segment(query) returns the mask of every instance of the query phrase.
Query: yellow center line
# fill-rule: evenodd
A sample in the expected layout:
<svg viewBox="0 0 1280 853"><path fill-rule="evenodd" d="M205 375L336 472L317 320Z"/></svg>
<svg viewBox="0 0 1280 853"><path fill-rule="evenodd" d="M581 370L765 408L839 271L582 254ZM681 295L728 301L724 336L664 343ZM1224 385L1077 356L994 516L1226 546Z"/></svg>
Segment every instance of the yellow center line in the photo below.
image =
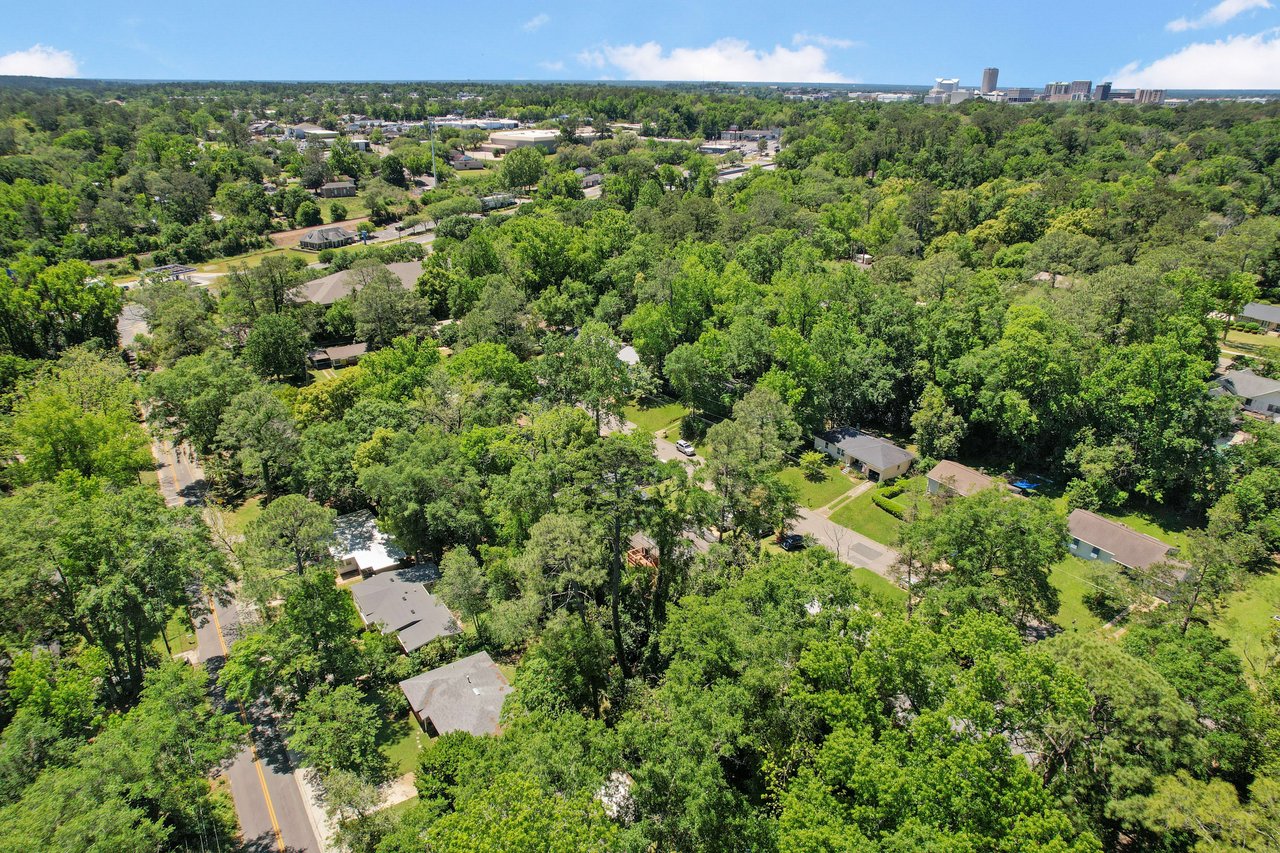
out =
<svg viewBox="0 0 1280 853"><path fill-rule="evenodd" d="M286 849L261 764L252 736L250 736L250 749L253 762L266 804L268 814L280 853L285 853ZM229 655L214 602L211 596L209 600L211 613L224 659ZM241 719L247 726L249 722L243 705L237 701L237 705Z"/></svg>

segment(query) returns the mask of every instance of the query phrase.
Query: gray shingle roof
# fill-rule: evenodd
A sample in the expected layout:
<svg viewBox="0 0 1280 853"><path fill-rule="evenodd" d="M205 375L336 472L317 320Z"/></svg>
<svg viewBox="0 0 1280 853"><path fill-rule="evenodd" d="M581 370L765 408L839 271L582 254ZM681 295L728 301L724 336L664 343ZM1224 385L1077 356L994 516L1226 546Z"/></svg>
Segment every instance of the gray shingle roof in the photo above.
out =
<svg viewBox="0 0 1280 853"><path fill-rule="evenodd" d="M996 485L997 481L988 475L952 460L942 460L927 475L927 479L942 484L958 494L965 497Z"/></svg>
<svg viewBox="0 0 1280 853"><path fill-rule="evenodd" d="M1170 559L1175 549L1167 544L1118 522L1113 521L1083 509L1075 509L1068 518L1068 529L1071 536L1091 546L1095 546L1113 555L1114 561L1128 568L1142 568Z"/></svg>
<svg viewBox="0 0 1280 853"><path fill-rule="evenodd" d="M1250 319L1255 320L1272 323L1280 323L1280 305L1271 305L1253 302L1246 305L1240 312L1240 316Z"/></svg>
<svg viewBox="0 0 1280 853"><path fill-rule="evenodd" d="M305 301L321 305L329 305L352 294L354 287L351 269L346 269L311 281L302 286L299 297ZM387 268L399 279L402 286L407 290L414 288L422 271L422 264L418 261L387 263Z"/></svg>
<svg viewBox="0 0 1280 853"><path fill-rule="evenodd" d="M1263 395L1280 391L1280 381L1271 379L1255 374L1251 369L1229 370L1219 379L1219 383L1224 389L1237 396L1245 398L1255 398Z"/></svg>
<svg viewBox="0 0 1280 853"><path fill-rule="evenodd" d="M301 238L301 242L329 242L338 240L355 239L356 237L355 233L338 226L326 226L314 230L308 233Z"/></svg>
<svg viewBox="0 0 1280 853"><path fill-rule="evenodd" d="M434 579L434 572L423 565L374 576L352 587L352 594L358 609L367 624L382 624L384 633L396 632L405 651L411 652L437 638L459 633L460 628L447 607L425 589L424 582Z"/></svg>
<svg viewBox="0 0 1280 853"><path fill-rule="evenodd" d="M477 735L497 733L503 702L512 689L487 652L483 651L399 683L410 705L420 718L429 720L438 733L465 731Z"/></svg>
<svg viewBox="0 0 1280 853"><path fill-rule="evenodd" d="M886 440L869 435L851 427L845 427L823 433L820 437L829 444L834 444L844 453L876 470L884 470L917 458L914 454Z"/></svg>

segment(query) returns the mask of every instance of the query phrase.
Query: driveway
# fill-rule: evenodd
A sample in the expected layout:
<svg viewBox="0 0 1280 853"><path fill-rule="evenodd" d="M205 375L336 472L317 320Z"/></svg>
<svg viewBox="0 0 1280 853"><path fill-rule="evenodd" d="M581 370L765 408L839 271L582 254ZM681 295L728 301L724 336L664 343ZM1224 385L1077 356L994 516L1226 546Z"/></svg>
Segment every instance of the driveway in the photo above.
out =
<svg viewBox="0 0 1280 853"><path fill-rule="evenodd" d="M830 521L824 509L810 510L800 506L797 516L790 526L790 531L812 537L816 543L827 548L848 565L869 569L896 584L892 568L899 554L893 549L876 542L868 537ZM654 435L655 455L660 461L681 461L691 473L704 463L701 457L688 458L677 450L674 443ZM640 428L632 422L614 419L606 422L600 431L604 434L621 431L629 434ZM695 536L695 546L704 551L711 540L704 531Z"/></svg>

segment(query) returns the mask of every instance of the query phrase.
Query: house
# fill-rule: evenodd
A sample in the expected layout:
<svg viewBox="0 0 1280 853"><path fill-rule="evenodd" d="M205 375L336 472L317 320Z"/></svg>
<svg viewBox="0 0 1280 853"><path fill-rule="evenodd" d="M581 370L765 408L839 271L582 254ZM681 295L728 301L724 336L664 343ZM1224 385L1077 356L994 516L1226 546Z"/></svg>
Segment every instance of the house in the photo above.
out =
<svg viewBox="0 0 1280 853"><path fill-rule="evenodd" d="M355 233L347 229L336 226L326 226L312 231L303 236L299 242L300 248L316 251L328 248L337 248L351 244L357 239Z"/></svg>
<svg viewBox="0 0 1280 853"><path fill-rule="evenodd" d="M353 197L357 194L357 189L355 183L349 180L341 180L328 182L322 185L318 191L319 196L323 198L330 198Z"/></svg>
<svg viewBox="0 0 1280 853"><path fill-rule="evenodd" d="M485 167L484 163L480 160L471 156L461 149L457 149L450 154L448 160L450 166L454 169L459 171L483 169Z"/></svg>
<svg viewBox="0 0 1280 853"><path fill-rule="evenodd" d="M354 364L368 352L368 343L358 342L340 346L330 347L325 351L331 368L342 367Z"/></svg>
<svg viewBox="0 0 1280 853"><path fill-rule="evenodd" d="M413 712L425 731L433 737L449 732L465 731L478 736L498 733L502 705L512 688L488 654L483 651L401 682L399 686L404 693Z"/></svg>
<svg viewBox="0 0 1280 853"><path fill-rule="evenodd" d="M331 305L339 300L350 296L354 291L357 279L351 269L345 269L308 282L301 287L298 292L300 298L304 301L323 306ZM411 290L415 288L418 279L422 273L422 264L418 261L407 261L385 264L386 268L394 274L404 289Z"/></svg>
<svg viewBox="0 0 1280 853"><path fill-rule="evenodd" d="M943 492L967 497L1002 483L996 479L972 468L950 460L943 460L927 473L927 494Z"/></svg>
<svg viewBox="0 0 1280 853"><path fill-rule="evenodd" d="M1280 331L1280 305L1273 305L1251 302L1243 308L1237 318L1256 323L1261 327L1264 332L1273 332Z"/></svg>
<svg viewBox="0 0 1280 853"><path fill-rule="evenodd" d="M405 552L386 534L381 531L373 514L368 509L337 517L335 521L336 544L330 548L330 552L341 565L341 574L345 576L355 573L370 575L400 567L406 560Z"/></svg>
<svg viewBox="0 0 1280 853"><path fill-rule="evenodd" d="M581 186L585 189L600 186L603 180L602 174L596 173L589 173L581 176Z"/></svg>
<svg viewBox="0 0 1280 853"><path fill-rule="evenodd" d="M638 366L640 363L640 358L636 349L630 345L625 345L618 350L617 357L620 362L629 366Z"/></svg>
<svg viewBox="0 0 1280 853"><path fill-rule="evenodd" d="M318 349L308 352L307 357L308 361L314 369L319 370L330 368L332 366L327 349Z"/></svg>
<svg viewBox="0 0 1280 853"><path fill-rule="evenodd" d="M351 587L352 596L362 620L366 626L381 626L383 634L395 632L404 651L410 653L438 638L457 634L462 630L448 608L426 589L425 582L435 581L435 568L419 565L411 568L391 571L377 575Z"/></svg>
<svg viewBox="0 0 1280 853"><path fill-rule="evenodd" d="M1237 397L1245 410L1268 416L1280 415L1280 381L1275 380L1255 374L1251 369L1227 370L1215 383L1224 392Z"/></svg>
<svg viewBox="0 0 1280 853"><path fill-rule="evenodd" d="M869 435L851 427L843 427L815 435L814 447L826 453L844 466L857 470L873 481L887 481L906 473L917 457L912 453L886 440Z"/></svg>
<svg viewBox="0 0 1280 853"><path fill-rule="evenodd" d="M1070 537L1069 549L1071 554L1084 559L1116 564L1129 569L1140 569L1169 560L1176 555L1176 549L1152 537L1134 530L1126 525L1108 519L1084 509L1075 509L1068 518L1068 529Z"/></svg>

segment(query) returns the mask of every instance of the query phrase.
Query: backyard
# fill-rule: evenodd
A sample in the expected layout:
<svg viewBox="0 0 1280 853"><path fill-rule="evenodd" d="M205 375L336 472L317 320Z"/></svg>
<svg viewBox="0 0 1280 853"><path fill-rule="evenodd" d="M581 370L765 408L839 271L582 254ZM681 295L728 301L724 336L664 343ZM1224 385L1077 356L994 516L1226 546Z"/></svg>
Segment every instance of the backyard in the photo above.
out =
<svg viewBox="0 0 1280 853"><path fill-rule="evenodd" d="M1104 623L1088 609L1084 600L1095 589L1090 579L1093 567L1084 560L1070 555L1051 569L1050 582L1058 592L1060 610L1052 620L1066 631L1091 632L1101 627Z"/></svg>
<svg viewBox="0 0 1280 853"><path fill-rule="evenodd" d="M1210 623L1215 632L1229 640L1233 649L1243 658L1246 673L1253 678L1271 657L1270 642L1272 635L1280 621L1280 573L1272 572L1250 576L1243 587L1230 595L1221 609L1211 618Z"/></svg>

